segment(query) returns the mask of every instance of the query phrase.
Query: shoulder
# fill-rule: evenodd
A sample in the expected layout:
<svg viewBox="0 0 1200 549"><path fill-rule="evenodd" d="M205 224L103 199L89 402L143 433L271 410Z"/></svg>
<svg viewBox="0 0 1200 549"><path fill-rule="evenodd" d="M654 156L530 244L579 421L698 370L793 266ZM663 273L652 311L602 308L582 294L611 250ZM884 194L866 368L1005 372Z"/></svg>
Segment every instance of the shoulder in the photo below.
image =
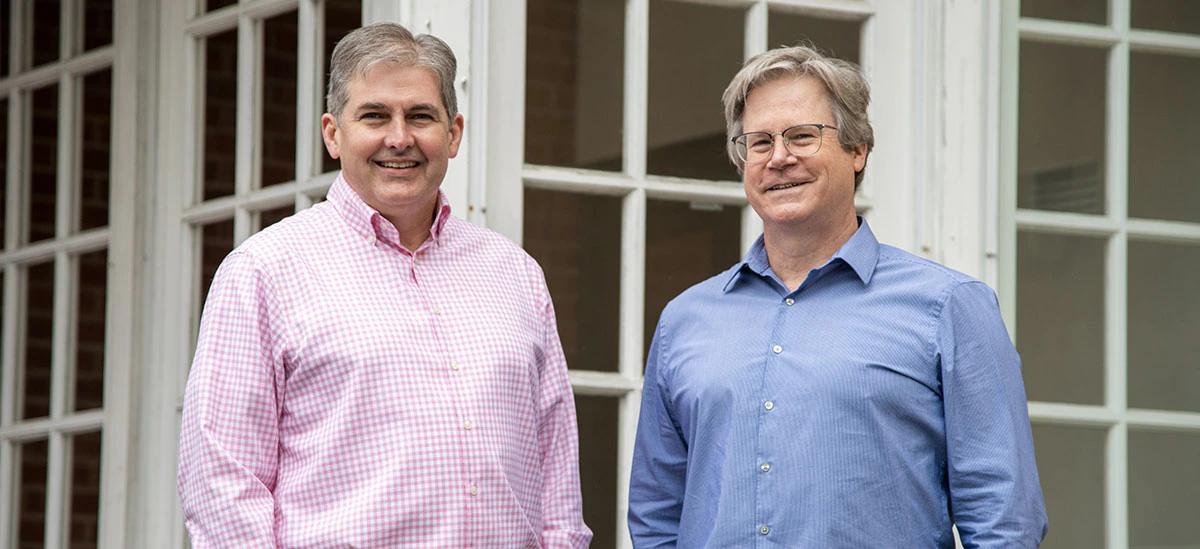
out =
<svg viewBox="0 0 1200 549"><path fill-rule="evenodd" d="M443 228L443 238L447 240L448 248L458 254L472 255L474 260L490 264L517 266L535 270L540 274L541 270L536 261L522 248L506 237L492 230L461 219L451 215Z"/></svg>
<svg viewBox="0 0 1200 549"><path fill-rule="evenodd" d="M994 297L994 292L984 283L966 274L946 266L891 246L880 244L879 259L871 285L885 291L902 293L918 299L924 298L942 303L950 297L964 289L989 293Z"/></svg>

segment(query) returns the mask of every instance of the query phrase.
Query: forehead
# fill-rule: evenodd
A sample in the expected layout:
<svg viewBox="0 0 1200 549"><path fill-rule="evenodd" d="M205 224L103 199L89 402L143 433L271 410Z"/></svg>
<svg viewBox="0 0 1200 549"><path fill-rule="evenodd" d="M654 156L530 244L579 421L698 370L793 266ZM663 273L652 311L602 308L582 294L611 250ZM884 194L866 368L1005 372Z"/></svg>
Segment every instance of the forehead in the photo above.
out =
<svg viewBox="0 0 1200 549"><path fill-rule="evenodd" d="M348 99L347 108L354 108L364 103L411 104L426 103L443 107L441 99L438 77L432 70L422 67L391 62L382 62L369 67L366 71L355 74L347 84Z"/></svg>
<svg viewBox="0 0 1200 549"><path fill-rule="evenodd" d="M799 76L785 75L762 82L748 93L746 100L743 121L747 131L768 130L778 131L796 124L813 123L833 124L829 93L822 82L814 76Z"/></svg>

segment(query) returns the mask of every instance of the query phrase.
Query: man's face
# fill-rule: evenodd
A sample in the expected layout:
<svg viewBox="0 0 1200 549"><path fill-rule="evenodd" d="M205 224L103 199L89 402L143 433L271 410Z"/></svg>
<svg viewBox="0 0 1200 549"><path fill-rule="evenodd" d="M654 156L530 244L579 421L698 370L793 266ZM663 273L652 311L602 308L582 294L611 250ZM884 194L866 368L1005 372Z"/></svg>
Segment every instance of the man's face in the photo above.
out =
<svg viewBox="0 0 1200 549"><path fill-rule="evenodd" d="M395 220L414 215L431 216L440 185L445 175L449 159L457 155L463 131L463 119L460 114L450 121L441 99L436 75L427 69L382 62L349 82L347 88L349 98L338 122L329 112L322 117L322 134L330 156L340 160L344 178L366 203L395 224Z"/></svg>
<svg viewBox="0 0 1200 549"><path fill-rule="evenodd" d="M827 127L822 133L822 146L816 155L801 157L792 156L784 146L782 138L776 137L771 157L765 162L745 165L743 176L744 188L750 204L763 220L765 226L836 230L854 217L855 172L865 167L866 144L849 151L842 150L836 131ZM775 133L800 124L823 124L836 126L827 92L820 81L812 77L797 77L786 76L764 83L752 90L747 97L743 118L743 132L761 131Z"/></svg>

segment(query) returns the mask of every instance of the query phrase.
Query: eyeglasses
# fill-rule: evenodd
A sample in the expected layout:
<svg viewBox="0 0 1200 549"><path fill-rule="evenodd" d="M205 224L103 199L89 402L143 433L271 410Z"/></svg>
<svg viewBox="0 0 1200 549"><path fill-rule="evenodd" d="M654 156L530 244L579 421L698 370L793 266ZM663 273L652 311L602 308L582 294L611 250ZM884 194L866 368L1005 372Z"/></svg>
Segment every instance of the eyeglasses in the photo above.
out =
<svg viewBox="0 0 1200 549"><path fill-rule="evenodd" d="M732 138L738 156L745 164L755 164L767 161L772 155L776 135L782 136L785 149L792 155L800 157L815 155L820 150L822 143L822 129L838 130L835 126L820 124L802 124L785 129L781 132L773 134L768 132L748 132Z"/></svg>

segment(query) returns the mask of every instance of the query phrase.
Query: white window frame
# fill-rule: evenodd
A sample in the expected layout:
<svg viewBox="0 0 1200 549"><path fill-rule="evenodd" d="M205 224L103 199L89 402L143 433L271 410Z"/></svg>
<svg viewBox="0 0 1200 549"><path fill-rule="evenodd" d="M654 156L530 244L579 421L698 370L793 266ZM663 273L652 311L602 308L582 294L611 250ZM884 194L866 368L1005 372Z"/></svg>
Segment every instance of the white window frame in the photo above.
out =
<svg viewBox="0 0 1200 549"><path fill-rule="evenodd" d="M1200 224L1132 218L1128 217L1128 153L1130 53L1139 51L1200 56L1200 37L1155 31L1131 29L1131 0L1111 0L1109 6L1109 26L1020 17L1019 2L1004 3L999 16L1002 20L1000 97L1001 101L1001 178L1000 275L1002 303L1011 333L1016 334L1016 243L1018 230L1107 238L1104 271L1105 324L1104 405L1090 405L1036 402L1028 404L1032 422L1039 424L1106 428L1105 469L1106 549L1125 549L1129 547L1128 491L1129 429L1200 433L1200 413L1193 413L1129 408L1127 400L1127 270L1129 240L1200 243ZM1082 214L1024 209L1017 207L1017 173L1019 45L1022 38L1044 42L1108 48L1106 83L1105 193L1107 205L1105 214Z"/></svg>

